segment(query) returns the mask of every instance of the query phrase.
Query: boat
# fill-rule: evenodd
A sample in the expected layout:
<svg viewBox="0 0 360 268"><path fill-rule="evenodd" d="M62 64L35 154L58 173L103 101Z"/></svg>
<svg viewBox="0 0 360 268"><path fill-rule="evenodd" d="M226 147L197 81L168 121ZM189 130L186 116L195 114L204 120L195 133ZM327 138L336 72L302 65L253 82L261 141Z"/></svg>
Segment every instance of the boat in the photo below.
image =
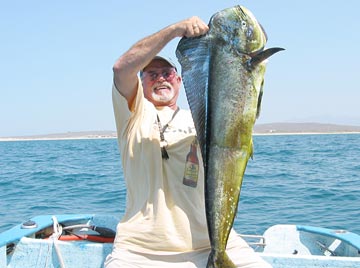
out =
<svg viewBox="0 0 360 268"><path fill-rule="evenodd" d="M266 230L262 236L241 235L245 238L259 239L254 242L247 242L251 245L255 246L255 250L268 262L275 268L351 268L360 267L360 235L344 230L336 230L318 227L301 225L278 225L272 226Z"/></svg>
<svg viewBox="0 0 360 268"><path fill-rule="evenodd" d="M64 215L41 215L30 219L0 234L0 267L58 267L67 268L80 267L85 268L102 267L106 256L111 252L118 218L111 215L85 214L66 214ZM269 228L261 235L250 235L240 234L253 248L261 256L275 268L315 268L319 267L336 268L360 268L360 235L344 230L335 230L318 227L299 225L274 225Z"/></svg>

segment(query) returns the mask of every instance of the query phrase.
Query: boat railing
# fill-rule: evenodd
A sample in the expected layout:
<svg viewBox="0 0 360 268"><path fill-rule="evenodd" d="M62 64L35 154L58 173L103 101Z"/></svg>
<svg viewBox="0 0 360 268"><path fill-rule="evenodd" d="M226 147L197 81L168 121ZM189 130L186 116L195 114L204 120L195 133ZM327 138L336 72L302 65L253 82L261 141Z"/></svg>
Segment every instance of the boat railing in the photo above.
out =
<svg viewBox="0 0 360 268"><path fill-rule="evenodd" d="M261 235L255 235L243 234L239 234L239 236L245 240L248 244L249 245L255 248L262 247L260 248L264 248L266 246L265 237Z"/></svg>

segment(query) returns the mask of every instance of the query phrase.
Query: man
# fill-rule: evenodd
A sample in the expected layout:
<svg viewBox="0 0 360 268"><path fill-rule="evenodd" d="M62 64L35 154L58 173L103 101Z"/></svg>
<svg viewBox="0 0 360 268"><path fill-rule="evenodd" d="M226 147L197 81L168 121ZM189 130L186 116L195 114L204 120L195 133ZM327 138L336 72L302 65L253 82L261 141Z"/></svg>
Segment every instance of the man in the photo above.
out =
<svg viewBox="0 0 360 268"><path fill-rule="evenodd" d="M167 27L139 41L117 60L113 68L114 74L113 101L119 144L127 190L126 212L118 226L113 251L107 258L105 264L106 268L125 267L177 267L181 268L192 267L205 267L210 250L206 221L204 198L204 171L202 166L200 150L196 141L196 134L190 111L178 109L177 102L182 79L177 72L176 65L169 59L157 56L167 43L177 37L193 37L205 34L209 28L199 17L192 17ZM228 254L239 267L270 267L258 257L233 230L228 243Z"/></svg>

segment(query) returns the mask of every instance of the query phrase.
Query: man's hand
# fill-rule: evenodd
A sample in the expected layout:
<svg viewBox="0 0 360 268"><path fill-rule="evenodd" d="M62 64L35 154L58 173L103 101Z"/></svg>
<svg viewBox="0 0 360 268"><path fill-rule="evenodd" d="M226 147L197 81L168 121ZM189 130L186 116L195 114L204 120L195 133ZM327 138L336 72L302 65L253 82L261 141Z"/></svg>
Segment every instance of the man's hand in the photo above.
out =
<svg viewBox="0 0 360 268"><path fill-rule="evenodd" d="M181 37L185 36L186 37L193 37L200 36L206 34L209 29L208 25L204 22L198 17L197 16L193 16L193 17L187 19L179 22L173 25L173 26L177 28L178 36Z"/></svg>

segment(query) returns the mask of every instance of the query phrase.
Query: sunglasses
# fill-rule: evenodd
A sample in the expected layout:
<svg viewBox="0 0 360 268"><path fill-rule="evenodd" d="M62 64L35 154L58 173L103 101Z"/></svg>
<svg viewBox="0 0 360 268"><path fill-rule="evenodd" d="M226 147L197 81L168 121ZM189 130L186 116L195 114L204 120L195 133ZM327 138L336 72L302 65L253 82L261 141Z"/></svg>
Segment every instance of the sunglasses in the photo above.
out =
<svg viewBox="0 0 360 268"><path fill-rule="evenodd" d="M143 72L143 75L149 77L150 81L156 81L161 77L162 77L167 81L169 82L173 80L176 74L175 68L165 68L160 70L160 72L152 70L146 71Z"/></svg>

